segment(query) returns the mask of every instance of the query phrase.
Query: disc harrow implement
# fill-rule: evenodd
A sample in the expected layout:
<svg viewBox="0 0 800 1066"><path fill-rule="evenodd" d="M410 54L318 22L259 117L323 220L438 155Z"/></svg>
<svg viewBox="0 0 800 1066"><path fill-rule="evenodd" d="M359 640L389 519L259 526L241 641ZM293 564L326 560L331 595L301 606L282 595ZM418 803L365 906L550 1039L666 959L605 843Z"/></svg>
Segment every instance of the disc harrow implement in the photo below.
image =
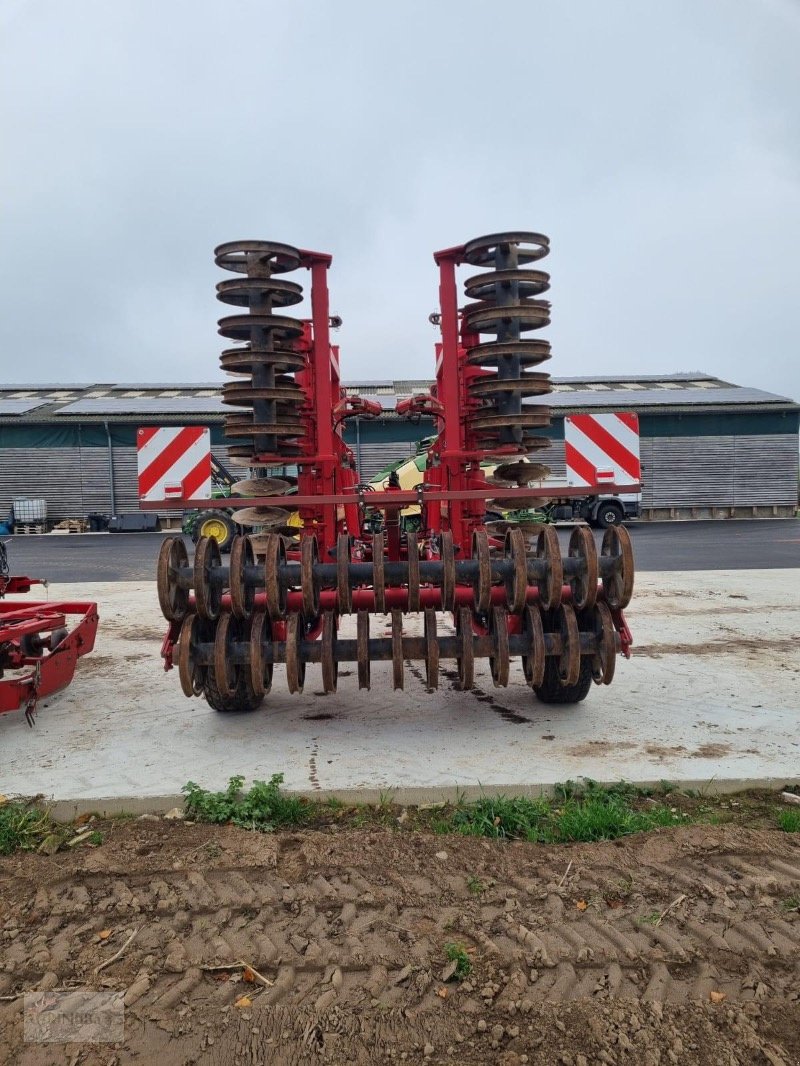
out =
<svg viewBox="0 0 800 1066"><path fill-rule="evenodd" d="M303 692L308 668L325 693L338 691L341 664L354 664L359 689L371 688L374 662L386 662L393 689L405 689L407 664L425 664L412 675L433 692L448 662L461 690L469 690L483 661L497 688L524 680L544 702L571 703L584 699L592 683L610 684L618 654L629 655L631 636L622 613L633 595L634 567L630 538L625 527L609 527L599 548L588 526L576 526L562 547L555 527L534 521L487 521L487 502L509 511L534 507L548 492L542 483L549 471L535 456L549 445L550 409L539 401L551 390L549 376L538 368L551 356L548 341L529 336L550 322L549 275L533 266L549 252L549 240L539 233L511 232L483 237L438 253L441 339L437 347L437 378L431 393L398 403L398 415L434 417L439 430L428 451L425 483L411 492L390 484L386 490L366 492L342 433L347 418L380 415L380 405L345 392L339 380L339 349L331 344L327 276L331 257L271 242L238 240L215 249L216 264L238 276L218 283L217 298L244 311L220 319L220 334L240 345L222 352L221 367L236 379L223 387L223 401L238 410L225 418L231 453L250 470L233 488L243 505L234 515L241 530L225 562L214 540L201 537L191 560L181 538L164 539L157 566L158 598L170 627L162 649L167 668L176 665L185 695L202 695L218 711L253 710L269 695L278 663L290 693ZM283 276L301 269L311 271L311 315L290 318L283 310L303 301L303 287ZM455 270L462 265L481 270L465 280L466 305L460 308ZM420 529L404 529L399 516L412 503L420 509Z"/></svg>
<svg viewBox="0 0 800 1066"><path fill-rule="evenodd" d="M34 726L39 702L71 684L78 659L93 650L98 623L97 604L92 602L52 601L29 602L5 597L29 593L33 585L47 585L42 579L11 575L4 542L0 541L0 715L22 709L29 725ZM165 606L173 614L179 611L178 601Z"/></svg>

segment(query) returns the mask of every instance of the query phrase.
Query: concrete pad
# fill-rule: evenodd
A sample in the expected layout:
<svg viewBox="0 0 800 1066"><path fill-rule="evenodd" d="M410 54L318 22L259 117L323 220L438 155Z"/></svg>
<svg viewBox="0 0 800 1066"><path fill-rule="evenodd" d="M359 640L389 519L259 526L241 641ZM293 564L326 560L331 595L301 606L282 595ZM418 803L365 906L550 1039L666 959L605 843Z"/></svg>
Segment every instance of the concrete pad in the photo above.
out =
<svg viewBox="0 0 800 1066"><path fill-rule="evenodd" d="M460 790L532 791L581 775L604 781L669 781L717 788L800 781L800 731L798 725L800 666L798 570L641 574L628 616L636 643L634 659L619 662L612 686L593 688L585 702L569 708L540 705L524 683L518 662L512 665L512 682L507 689L493 689L487 667L476 668L476 688L468 695L453 689L452 664L445 663L439 692L426 694L418 664L407 665L405 692L392 692L389 664L372 664L373 691L359 693L355 673L344 663L337 695L322 696L318 665L309 667L303 696L288 695L283 668L276 668L273 690L262 708L251 715L222 715L181 694L176 671L165 675L158 655L164 629L152 582L50 586L49 598L91 598L99 601L101 621L96 651L80 662L71 688L41 704L35 728L29 730L21 713L0 716L0 793L42 795L87 808L105 810L173 806L182 786L190 779L208 787L222 787L234 773L252 780L283 772L287 789L370 800L389 788L404 802L435 801ZM372 619L373 634L384 630L384 619Z"/></svg>

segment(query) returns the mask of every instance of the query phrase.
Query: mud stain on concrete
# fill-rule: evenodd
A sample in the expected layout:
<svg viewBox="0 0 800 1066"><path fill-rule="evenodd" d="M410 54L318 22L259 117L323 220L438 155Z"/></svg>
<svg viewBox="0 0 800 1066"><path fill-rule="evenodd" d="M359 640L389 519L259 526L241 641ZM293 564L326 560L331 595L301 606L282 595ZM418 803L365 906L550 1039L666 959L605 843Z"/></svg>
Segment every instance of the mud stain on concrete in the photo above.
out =
<svg viewBox="0 0 800 1066"><path fill-rule="evenodd" d="M318 790L322 790L318 780L317 769L318 745L318 737L313 737L312 742L313 746L311 754L309 758L309 780L313 789Z"/></svg>
<svg viewBox="0 0 800 1066"><path fill-rule="evenodd" d="M687 750L685 746L681 745L672 746L658 745L649 745L644 748L646 754L659 759L669 758L686 754Z"/></svg>
<svg viewBox="0 0 800 1066"><path fill-rule="evenodd" d="M729 754L732 749L730 744L718 743L707 743L699 747L691 753L691 758L721 758Z"/></svg>
<svg viewBox="0 0 800 1066"><path fill-rule="evenodd" d="M523 725L533 725L532 721L509 708L497 703L493 697L479 689L473 687L472 694L475 699L482 703L487 705L492 711L500 716L503 720L512 724Z"/></svg>
<svg viewBox="0 0 800 1066"><path fill-rule="evenodd" d="M589 757L601 755L610 755L619 750L636 748L636 744L629 742L589 741L583 744L570 746L565 749L565 754L576 757Z"/></svg>
<svg viewBox="0 0 800 1066"><path fill-rule="evenodd" d="M753 637L738 636L728 639L691 644L687 643L659 644L640 645L633 648L633 656L645 656L651 658L659 658L665 655L698 656L709 656L746 651L762 654L774 652L785 653L796 651L797 641L793 638L782 638L770 640L763 640Z"/></svg>

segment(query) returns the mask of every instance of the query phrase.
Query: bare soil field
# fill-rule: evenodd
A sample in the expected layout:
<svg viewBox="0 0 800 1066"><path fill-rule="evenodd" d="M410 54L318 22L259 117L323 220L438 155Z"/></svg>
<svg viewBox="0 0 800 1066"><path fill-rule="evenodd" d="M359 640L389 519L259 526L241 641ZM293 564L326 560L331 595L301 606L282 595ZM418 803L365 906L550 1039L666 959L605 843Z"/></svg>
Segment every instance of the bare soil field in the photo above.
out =
<svg viewBox="0 0 800 1066"><path fill-rule="evenodd" d="M736 825L699 825L659 830L606 843L548 846L348 825L262 835L241 829L156 820L105 822L103 846L0 858L0 1062L17 1066L149 1064L459 1063L665 1066L671 1064L794 1066L800 1062L800 835ZM119 1044L25 1044L21 991L74 986L116 989L125 995L125 1039ZM127 944L119 958L98 970Z"/></svg>

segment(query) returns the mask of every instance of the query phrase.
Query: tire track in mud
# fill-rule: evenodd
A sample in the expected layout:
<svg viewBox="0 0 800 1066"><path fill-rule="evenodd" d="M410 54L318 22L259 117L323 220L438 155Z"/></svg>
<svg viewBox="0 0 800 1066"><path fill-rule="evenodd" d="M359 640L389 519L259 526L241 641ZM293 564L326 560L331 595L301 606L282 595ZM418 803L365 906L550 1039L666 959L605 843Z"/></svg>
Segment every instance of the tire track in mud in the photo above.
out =
<svg viewBox="0 0 800 1066"><path fill-rule="evenodd" d="M41 984L97 983L94 967L138 927L136 942L103 978L127 990L126 1005L144 1017L190 1000L195 1008L230 1005L243 990L237 982L220 980L210 967L234 965L243 958L274 983L259 996L264 1003L325 1010L373 1003L404 1010L435 1006L447 941L459 942L470 950L475 974L456 993L482 1006L481 982L494 980L499 990L488 998L527 1003L627 999L673 1003L707 1000L713 989L734 1003L796 995L800 970L800 916L780 905L800 892L800 848L759 855L745 849L648 855L648 844L628 845L615 865L612 845L604 845L593 863L590 850L563 848L557 859L532 868L525 847L492 845L481 859L491 872L493 858L503 860L477 897L468 887L475 858L458 857L459 841L387 834L394 861L335 861L335 847L320 857L314 838L324 834L300 833L278 837L274 865L136 869L76 873L38 886L7 879L8 895L23 901L4 913L0 933L0 993ZM115 931L104 947L97 935L107 928ZM442 848L455 850L447 863L438 858Z"/></svg>

